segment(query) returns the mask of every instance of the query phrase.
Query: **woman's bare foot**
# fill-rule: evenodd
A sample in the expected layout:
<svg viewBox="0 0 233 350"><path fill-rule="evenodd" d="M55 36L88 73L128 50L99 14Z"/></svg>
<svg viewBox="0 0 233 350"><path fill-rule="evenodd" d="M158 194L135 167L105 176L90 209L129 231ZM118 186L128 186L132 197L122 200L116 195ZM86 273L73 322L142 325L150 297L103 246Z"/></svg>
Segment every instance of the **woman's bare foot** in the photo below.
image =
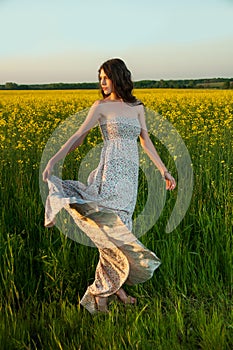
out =
<svg viewBox="0 0 233 350"><path fill-rule="evenodd" d="M121 288L115 293L121 301L125 304L130 304L135 305L137 300L135 300L137 299L131 296L128 296L124 290L122 289L124 288Z"/></svg>
<svg viewBox="0 0 233 350"><path fill-rule="evenodd" d="M95 299L98 311L101 312L108 313L109 311L107 307L107 303L108 299L109 298L105 297L96 296Z"/></svg>

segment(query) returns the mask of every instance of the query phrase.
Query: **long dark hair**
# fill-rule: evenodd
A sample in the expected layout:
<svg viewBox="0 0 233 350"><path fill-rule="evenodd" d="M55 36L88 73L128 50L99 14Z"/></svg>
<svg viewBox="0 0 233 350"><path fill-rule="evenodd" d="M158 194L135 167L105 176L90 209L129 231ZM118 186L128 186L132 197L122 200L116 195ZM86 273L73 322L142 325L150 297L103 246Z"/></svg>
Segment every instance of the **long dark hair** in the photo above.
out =
<svg viewBox="0 0 233 350"><path fill-rule="evenodd" d="M114 91L117 95L120 98L125 102L136 104L141 104L141 102L140 101L136 99L136 97L132 95L133 85L133 83L131 79L131 73L126 66L123 60L122 60L118 58L115 58L108 60L101 65L98 71L98 78L100 82L100 73L102 69L103 69L108 78L112 81ZM103 97L105 98L107 97L104 93L100 85L101 92Z"/></svg>

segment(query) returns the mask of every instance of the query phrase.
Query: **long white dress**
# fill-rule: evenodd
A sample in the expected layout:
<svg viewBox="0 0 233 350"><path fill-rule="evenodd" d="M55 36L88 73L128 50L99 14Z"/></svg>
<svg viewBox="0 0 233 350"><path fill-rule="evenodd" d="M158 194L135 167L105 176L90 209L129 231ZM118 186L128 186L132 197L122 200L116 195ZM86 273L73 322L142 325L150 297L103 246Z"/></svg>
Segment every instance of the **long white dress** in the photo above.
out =
<svg viewBox="0 0 233 350"><path fill-rule="evenodd" d="M95 313L97 308L94 296L110 296L120 289L124 283L131 285L144 282L152 277L154 270L160 265L160 261L156 255L145 247L132 233L132 217L135 207L137 196L139 161L137 140L142 127L147 127L140 124L140 115L143 111L143 105L130 105L124 102L109 102L96 103L91 109L89 119L94 118L98 121L104 142L98 167L89 174L87 185L79 181L67 180L62 180L52 175L48 182L49 192L46 203L45 214L45 226L49 227L54 225L56 215L63 207L69 212L74 221L91 240L99 251L99 260L96 269L94 282L89 286L81 300L81 304L91 313Z"/></svg>

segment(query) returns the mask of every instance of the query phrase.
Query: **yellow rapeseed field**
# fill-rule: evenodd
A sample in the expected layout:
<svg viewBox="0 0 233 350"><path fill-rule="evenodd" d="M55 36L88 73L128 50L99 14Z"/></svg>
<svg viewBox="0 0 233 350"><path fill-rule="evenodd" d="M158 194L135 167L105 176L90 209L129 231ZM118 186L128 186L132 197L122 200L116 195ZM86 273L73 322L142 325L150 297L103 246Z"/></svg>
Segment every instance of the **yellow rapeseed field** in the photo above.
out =
<svg viewBox="0 0 233 350"><path fill-rule="evenodd" d="M0 91L0 136L1 162L9 161L8 157L10 153L14 152L14 159L20 162L29 162L27 155L29 150L33 149L37 154L42 151L50 135L59 123L71 115L90 106L97 99L101 98L99 92L94 90L77 90L67 91ZM142 100L146 107L158 112L170 121L180 134L189 149L191 156L195 153L199 157L209 158L212 153L218 149L219 155L219 161L223 163L228 159L220 158L225 147L229 148L232 141L229 133L232 126L233 112L233 91L195 90L141 89L134 92L137 97Z"/></svg>

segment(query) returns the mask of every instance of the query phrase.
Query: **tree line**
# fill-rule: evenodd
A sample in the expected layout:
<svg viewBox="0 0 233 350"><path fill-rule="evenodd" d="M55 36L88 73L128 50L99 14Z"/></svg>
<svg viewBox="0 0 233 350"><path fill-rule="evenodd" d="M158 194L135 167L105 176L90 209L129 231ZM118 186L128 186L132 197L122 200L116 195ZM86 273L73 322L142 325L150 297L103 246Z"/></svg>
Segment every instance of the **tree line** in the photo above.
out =
<svg viewBox="0 0 233 350"><path fill-rule="evenodd" d="M233 89L233 78L212 78L210 79L196 79L174 80L143 80L134 82L134 88L173 88L180 89L178 88L187 89L209 89L207 88L216 89ZM100 83L96 82L70 83L61 83L35 84L18 84L14 82L7 82L3 85L0 85L0 90L55 90L78 89L98 89Z"/></svg>

